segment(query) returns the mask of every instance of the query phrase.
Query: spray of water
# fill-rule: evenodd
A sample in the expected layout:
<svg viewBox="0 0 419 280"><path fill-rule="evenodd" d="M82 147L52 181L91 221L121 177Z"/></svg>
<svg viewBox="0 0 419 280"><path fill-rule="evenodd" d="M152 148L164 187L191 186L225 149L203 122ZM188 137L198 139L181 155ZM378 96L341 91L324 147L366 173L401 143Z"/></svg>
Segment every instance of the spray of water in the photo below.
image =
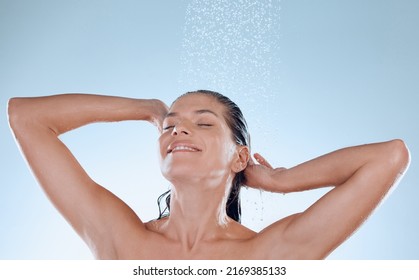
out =
<svg viewBox="0 0 419 280"><path fill-rule="evenodd" d="M267 118L272 118L275 113L276 108L275 104L279 93L277 89L279 77L279 40L280 0L239 0L235 1L225 0L191 0L188 5L185 16L185 24L182 44L181 65L179 84L182 92L198 89L208 89L220 92L228 96L240 106L247 118L252 134L275 138L272 134L274 129L263 125ZM263 211L262 194L258 192L252 196L247 196L241 201L256 207L252 220L263 220Z"/></svg>
<svg viewBox="0 0 419 280"><path fill-rule="evenodd" d="M277 53L279 46L279 1L269 0L262 1L242 0L235 1L221 0L192 0L188 6L186 11L181 60L182 67L181 71L180 84L183 88L192 89L204 87L225 93L232 97L245 98L247 102L254 102L262 99L267 100L275 93L270 89L275 74L273 70L275 65L279 63Z"/></svg>

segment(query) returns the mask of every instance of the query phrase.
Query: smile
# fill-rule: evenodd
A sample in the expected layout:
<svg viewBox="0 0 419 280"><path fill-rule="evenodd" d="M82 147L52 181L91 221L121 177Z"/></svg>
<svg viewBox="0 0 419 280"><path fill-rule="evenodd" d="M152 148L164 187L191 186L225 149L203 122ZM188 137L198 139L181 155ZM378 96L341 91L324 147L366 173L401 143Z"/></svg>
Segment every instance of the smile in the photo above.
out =
<svg viewBox="0 0 419 280"><path fill-rule="evenodd" d="M169 147L169 148L167 152L169 153L180 152L198 152L202 151L198 148L191 145L179 144L175 145L172 146L174 147Z"/></svg>

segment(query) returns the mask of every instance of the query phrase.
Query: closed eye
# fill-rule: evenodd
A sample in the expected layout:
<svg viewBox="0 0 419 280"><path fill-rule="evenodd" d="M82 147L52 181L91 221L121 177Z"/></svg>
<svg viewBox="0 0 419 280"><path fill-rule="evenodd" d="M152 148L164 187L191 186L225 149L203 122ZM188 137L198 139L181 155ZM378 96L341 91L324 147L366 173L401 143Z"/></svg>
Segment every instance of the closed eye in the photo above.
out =
<svg viewBox="0 0 419 280"><path fill-rule="evenodd" d="M199 122L198 126L205 127L209 127L214 126L212 124L200 123Z"/></svg>
<svg viewBox="0 0 419 280"><path fill-rule="evenodd" d="M201 127L212 127L213 125L214 124L202 123L198 123L197 125ZM169 130L174 128L176 126L174 125L169 125L165 127L164 126L163 130Z"/></svg>

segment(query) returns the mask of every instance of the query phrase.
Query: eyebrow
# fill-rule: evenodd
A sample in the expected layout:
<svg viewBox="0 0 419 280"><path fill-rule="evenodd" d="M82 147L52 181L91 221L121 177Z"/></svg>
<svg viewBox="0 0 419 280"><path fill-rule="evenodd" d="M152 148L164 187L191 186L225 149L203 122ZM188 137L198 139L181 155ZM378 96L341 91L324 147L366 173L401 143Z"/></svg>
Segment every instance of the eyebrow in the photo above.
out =
<svg viewBox="0 0 419 280"><path fill-rule="evenodd" d="M198 110L195 110L194 113L199 115L202 114L208 113L213 115L217 117L219 117L218 114L211 110L207 109L202 109ZM165 118L174 117L178 116L180 114L176 112L170 112L166 114Z"/></svg>

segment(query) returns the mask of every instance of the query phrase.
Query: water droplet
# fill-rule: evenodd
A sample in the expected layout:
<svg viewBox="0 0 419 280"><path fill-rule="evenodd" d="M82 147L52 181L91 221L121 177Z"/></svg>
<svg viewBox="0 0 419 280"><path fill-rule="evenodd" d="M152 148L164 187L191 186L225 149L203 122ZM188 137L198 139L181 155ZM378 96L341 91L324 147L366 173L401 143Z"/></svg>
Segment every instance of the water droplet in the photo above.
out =
<svg viewBox="0 0 419 280"><path fill-rule="evenodd" d="M187 7L185 21L182 44L180 86L188 90L197 89L203 87L219 91L236 100L242 99L243 94L255 110L261 112L269 102L268 96L271 92L269 85L277 78L273 76L273 64L277 63L277 55L279 48L279 0L256 1L252 0L233 1L225 0L192 0Z"/></svg>

